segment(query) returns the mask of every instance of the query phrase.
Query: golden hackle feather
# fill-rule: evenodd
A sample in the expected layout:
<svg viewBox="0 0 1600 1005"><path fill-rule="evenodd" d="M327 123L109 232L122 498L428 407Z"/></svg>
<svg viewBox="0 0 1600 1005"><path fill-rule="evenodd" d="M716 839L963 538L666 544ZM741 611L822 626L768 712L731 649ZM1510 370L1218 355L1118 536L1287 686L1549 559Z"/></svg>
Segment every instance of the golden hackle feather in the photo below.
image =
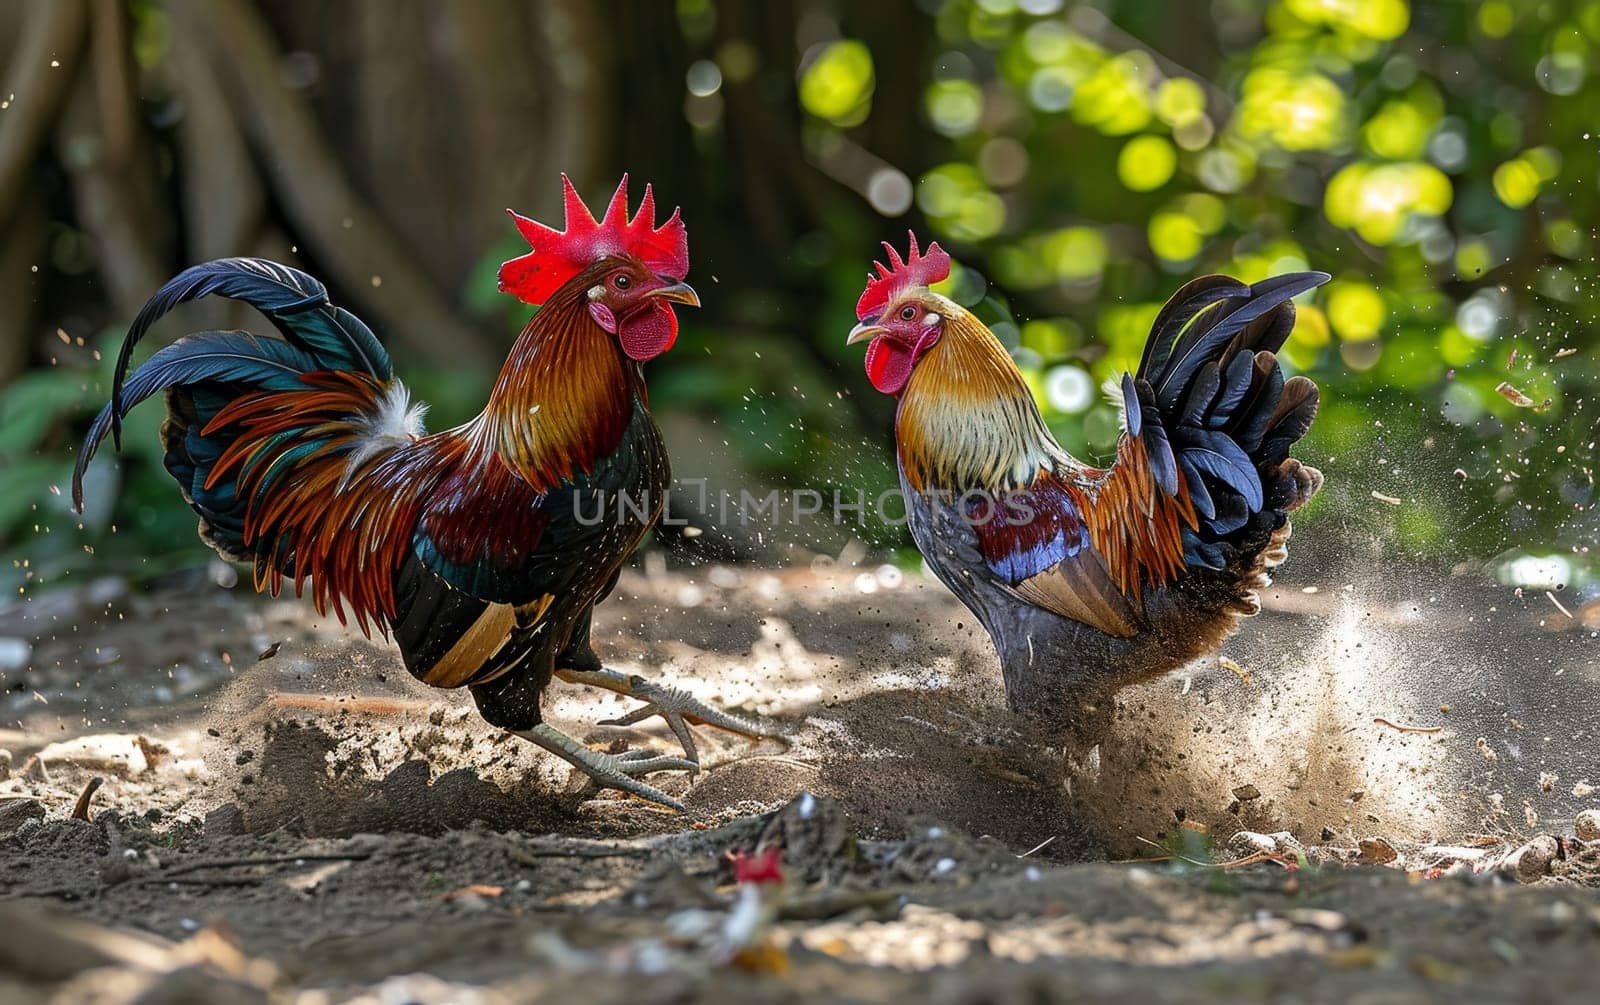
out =
<svg viewBox="0 0 1600 1005"><path fill-rule="evenodd" d="M902 395L896 422L898 453L909 484L918 492L933 489L999 491L1028 485L1042 467L1046 469L1065 456L1048 431L1027 386L1010 355L985 325L953 301L927 294L946 321L944 334L917 363Z"/></svg>
<svg viewBox="0 0 1600 1005"><path fill-rule="evenodd" d="M1113 634L1128 635L1144 589L1169 584L1185 573L1182 528L1197 526L1197 517L1180 471L1178 494L1170 498L1156 485L1142 439L1123 434L1114 466L1095 470L1072 459L1050 435L1029 388L1007 350L981 321L955 303L938 297L946 322L944 334L919 362L905 388L897 415L897 447L908 484L916 491L938 490L999 492L1031 486L1038 477L1054 477L1064 485L1085 524L1099 569L1059 567L1043 574L1025 592L1034 602L1052 609L1071 606L1075 616ZM1086 603L1080 598L1112 588L1133 602ZM1072 581L1054 585L1044 582L1052 576Z"/></svg>
<svg viewBox="0 0 1600 1005"><path fill-rule="evenodd" d="M604 261L561 289L535 316L509 354L483 414L476 420L470 434L498 453L508 466L540 493L578 473L591 471L593 461L609 452L621 438L631 415L631 394L645 400L645 389L637 367L625 362L615 349L614 340L596 325L585 308L585 291L608 267Z"/></svg>

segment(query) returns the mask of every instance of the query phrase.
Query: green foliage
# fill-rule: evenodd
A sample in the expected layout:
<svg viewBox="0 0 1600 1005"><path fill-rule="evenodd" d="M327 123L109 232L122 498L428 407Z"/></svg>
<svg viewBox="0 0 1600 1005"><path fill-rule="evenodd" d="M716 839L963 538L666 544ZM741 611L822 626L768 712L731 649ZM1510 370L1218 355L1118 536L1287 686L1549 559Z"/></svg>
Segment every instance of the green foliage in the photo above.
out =
<svg viewBox="0 0 1600 1005"><path fill-rule="evenodd" d="M1190 275L1219 270L1250 280L1309 266L1334 273L1336 281L1306 297L1285 360L1323 385L1327 405L1305 453L1340 458L1330 473L1345 480L1344 505L1373 507L1369 489L1404 497L1390 525L1404 548L1451 559L1515 549L1564 551L1582 566L1595 528L1593 470L1600 342L1590 321L1600 308L1600 288L1589 281L1597 163L1591 111L1600 95L1600 1L1410 6L1405 0L1233 0L1188 10L1127 2L1074 4L1051 0L929 0L937 45L924 82L926 123L944 143L915 182L915 205L957 258L1012 293L1019 362L1066 445L1104 452L1115 432L1113 413L1084 391L1132 365L1162 299ZM1525 393L1534 407L1514 405L1502 381Z"/></svg>
<svg viewBox="0 0 1600 1005"><path fill-rule="evenodd" d="M1117 437L1117 416L1098 388L1134 362L1163 299L1191 275L1220 270L1251 281L1298 268L1326 269L1336 281L1306 297L1283 359L1323 385L1325 406L1303 453L1330 475L1317 515L1387 534L1407 553L1435 558L1554 553L1582 577L1596 532L1594 475L1600 285L1592 282L1600 145L1592 111L1600 99L1600 0L1514 0L1424 5L1398 0L1230 0L1174 6L1122 0L919 0L896 18L863 4L806 8L801 52L767 48L766 35L718 40L725 2L679 0L674 9L691 62L683 93L663 86L660 109L630 109L639 122L687 114L710 187L730 181L712 123L748 129L730 110L753 97L790 106L764 110L763 129L797 129L805 163L773 169L811 214L791 247L760 249L761 267L716 284L728 257L695 259L706 312L686 312L678 348L651 368L653 406L701 415L744 468L773 481L873 495L895 483L887 426L893 405L873 395L860 374L860 353L841 344L871 249L911 225L958 257L949 293L979 313L1010 346L1064 447L1103 460ZM0 587L88 566L133 569L144 554L191 562L204 553L159 461L159 402L135 412L120 462L104 455L91 472L90 511L81 530L65 502L73 446L106 395L107 362L97 368L51 367L0 390ZM400 373L431 406L430 428L451 426L480 408L490 378L400 362ZM463 308L515 335L529 309L495 291L495 268L524 247L509 230L463 284ZM167 48L164 14L140 0L138 61L158 66ZM761 230L752 219L695 219L691 232ZM876 544L904 546L903 531L871 526Z"/></svg>
<svg viewBox="0 0 1600 1005"><path fill-rule="evenodd" d="M71 510L71 478L79 437L110 392L110 360L101 360L97 371L64 365L29 372L0 391L0 517L0 595L14 596L32 583L53 583L74 572L119 572L140 577L203 562L207 553L194 533L194 516L183 506L161 464L159 401L135 411L124 425L124 449L119 458L108 439L86 480L86 514L81 517Z"/></svg>

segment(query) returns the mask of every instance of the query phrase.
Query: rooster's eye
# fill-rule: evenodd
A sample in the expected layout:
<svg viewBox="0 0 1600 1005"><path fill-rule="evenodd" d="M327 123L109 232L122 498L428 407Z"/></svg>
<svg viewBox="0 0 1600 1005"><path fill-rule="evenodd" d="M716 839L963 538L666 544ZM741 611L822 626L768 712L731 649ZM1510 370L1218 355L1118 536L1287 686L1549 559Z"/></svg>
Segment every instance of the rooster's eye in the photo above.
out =
<svg viewBox="0 0 1600 1005"><path fill-rule="evenodd" d="M904 320L908 321L913 320L916 316L916 308L908 305L901 310L900 317Z"/></svg>
<svg viewBox="0 0 1600 1005"><path fill-rule="evenodd" d="M632 282L626 274L616 276L613 281L615 286L620 290L628 289Z"/></svg>

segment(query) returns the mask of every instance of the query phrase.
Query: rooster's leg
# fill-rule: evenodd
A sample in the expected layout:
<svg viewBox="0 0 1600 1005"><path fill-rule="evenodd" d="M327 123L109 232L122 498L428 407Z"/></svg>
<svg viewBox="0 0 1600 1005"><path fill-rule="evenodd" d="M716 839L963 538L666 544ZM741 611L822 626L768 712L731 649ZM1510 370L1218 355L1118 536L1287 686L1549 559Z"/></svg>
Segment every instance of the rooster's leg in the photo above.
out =
<svg viewBox="0 0 1600 1005"><path fill-rule="evenodd" d="M515 731L517 735L564 759L582 771L602 787L618 789L682 813L686 811L682 803L664 792L632 776L658 771L673 770L696 771L699 765L683 758L655 755L646 750L634 750L619 754L608 754L595 751L543 722L529 730Z"/></svg>
<svg viewBox="0 0 1600 1005"><path fill-rule="evenodd" d="M633 725L653 716L661 716L682 745L686 758L698 768L698 756L693 736L689 728L690 723L710 725L750 737L771 737L781 735L776 726L759 720L730 713L701 702L686 691L669 685L653 683L641 677L607 669L593 670L558 669L555 674L563 681L597 687L646 702L643 706L617 719L602 721L601 725Z"/></svg>

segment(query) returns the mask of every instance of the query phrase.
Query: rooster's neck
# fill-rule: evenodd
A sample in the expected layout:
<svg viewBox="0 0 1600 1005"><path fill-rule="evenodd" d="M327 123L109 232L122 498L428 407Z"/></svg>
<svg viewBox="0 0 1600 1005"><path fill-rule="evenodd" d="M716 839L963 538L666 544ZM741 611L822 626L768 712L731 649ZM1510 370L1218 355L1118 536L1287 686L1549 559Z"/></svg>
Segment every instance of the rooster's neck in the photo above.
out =
<svg viewBox="0 0 1600 1005"><path fill-rule="evenodd" d="M469 434L481 450L489 450L540 491L574 475L592 471L596 461L618 448L637 403L646 401L640 366L624 357L614 337L603 330L590 315L584 294L591 283L586 273L565 284L532 318L510 351L483 412L471 425Z"/></svg>
<svg viewBox="0 0 1600 1005"><path fill-rule="evenodd" d="M1030 484L1041 468L1049 468L1065 456L1046 427L1030 391L1012 359L990 330L967 311L958 308L949 318L940 340L918 361L902 395L895 423L900 464L912 488L918 491L998 491Z"/></svg>

